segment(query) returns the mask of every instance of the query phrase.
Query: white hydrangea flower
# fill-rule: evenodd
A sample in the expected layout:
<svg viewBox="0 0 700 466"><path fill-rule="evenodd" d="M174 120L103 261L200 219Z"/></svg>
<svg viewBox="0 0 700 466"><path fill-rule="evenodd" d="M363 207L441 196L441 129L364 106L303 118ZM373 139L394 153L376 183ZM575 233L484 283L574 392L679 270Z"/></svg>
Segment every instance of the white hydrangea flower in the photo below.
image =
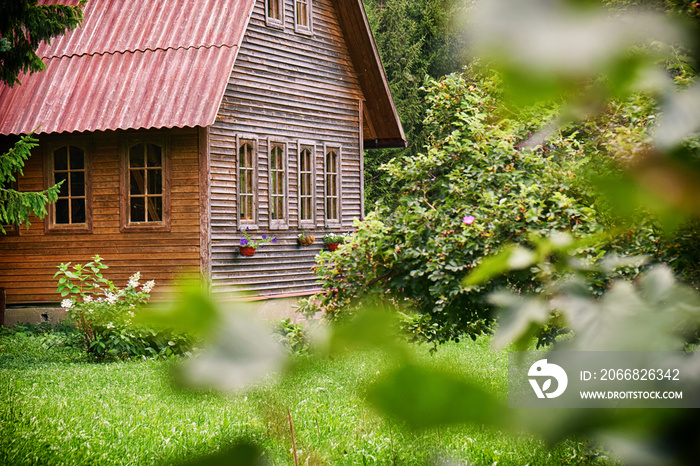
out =
<svg viewBox="0 0 700 466"><path fill-rule="evenodd" d="M73 307L74 303L72 299L67 299L69 298L62 300L61 305L62 308L69 309Z"/></svg>
<svg viewBox="0 0 700 466"><path fill-rule="evenodd" d="M155 285L155 281L153 280L146 282L142 288L142 291L145 293L150 293L153 288Z"/></svg>
<svg viewBox="0 0 700 466"><path fill-rule="evenodd" d="M109 292L107 292L106 297L107 302L110 304L115 304L117 301L118 297L116 294Z"/></svg>
<svg viewBox="0 0 700 466"><path fill-rule="evenodd" d="M139 286L140 274L140 272L136 272L136 273L132 275L129 279L128 283L128 287L133 288L135 288Z"/></svg>
<svg viewBox="0 0 700 466"><path fill-rule="evenodd" d="M93 301L93 297L89 295L88 295L84 297L84 302L87 303L91 303Z"/></svg>

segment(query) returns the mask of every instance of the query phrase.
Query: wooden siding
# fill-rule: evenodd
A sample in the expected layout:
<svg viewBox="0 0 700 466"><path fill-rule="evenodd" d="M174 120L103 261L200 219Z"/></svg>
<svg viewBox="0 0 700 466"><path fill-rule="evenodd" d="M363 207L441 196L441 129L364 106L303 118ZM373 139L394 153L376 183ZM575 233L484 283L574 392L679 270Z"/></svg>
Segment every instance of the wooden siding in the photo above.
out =
<svg viewBox="0 0 700 466"><path fill-rule="evenodd" d="M167 130L99 132L79 135L90 139L92 152L92 169L91 176L93 203L92 233L77 234L44 232L44 221L31 218L31 229L21 228L19 236L0 236L0 287L6 288L8 303L60 302L53 276L59 263L65 262L86 263L97 253L109 267L106 276L120 286L124 286L132 272L141 271L142 280L156 280L156 292L165 290L165 284L177 274L197 274L200 266L200 223L199 160L198 131L194 129L174 129ZM170 178L172 211L170 232L120 232L120 158L119 147L124 137L150 133L170 136ZM44 181L41 145L25 166L24 175L19 181L19 189L23 191L43 189ZM44 145L62 136L40 136L40 143Z"/></svg>
<svg viewBox="0 0 700 466"><path fill-rule="evenodd" d="M360 115L363 96L332 2L328 0L313 1L312 35L295 33L292 0L285 0L285 29L266 27L263 0L257 1L235 64L215 124L210 128L211 154L211 268L215 292L223 293L244 289L262 296L311 293L319 288L312 270L317 252L323 247L321 238L325 232L324 199L324 145L341 147L342 225L337 230L351 230L354 219L363 215L363 178L361 168L361 148ZM237 166L236 136L243 138L255 137L257 141L258 179L257 230L250 232L256 239L267 233L277 236L278 241L261 249L252 258L238 255L239 240L236 198ZM316 227L305 229L316 236L315 245L308 247L298 246L296 237L299 231L298 200L298 141L315 143ZM270 230L268 173L268 145L273 142L287 143L288 229Z"/></svg>

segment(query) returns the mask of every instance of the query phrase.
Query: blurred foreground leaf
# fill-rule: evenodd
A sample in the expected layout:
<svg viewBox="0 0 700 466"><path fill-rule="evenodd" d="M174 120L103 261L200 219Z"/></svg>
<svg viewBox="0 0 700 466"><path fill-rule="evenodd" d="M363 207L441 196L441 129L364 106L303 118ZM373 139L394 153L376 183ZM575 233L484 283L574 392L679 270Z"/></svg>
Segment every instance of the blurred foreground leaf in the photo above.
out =
<svg viewBox="0 0 700 466"><path fill-rule="evenodd" d="M474 10L469 26L471 41L477 53L496 63L503 73L505 87L514 103L524 106L550 99L568 97L581 92L581 83L589 82L599 75L607 76L605 83L608 96L623 97L647 78L650 69L656 66L658 58L669 54L669 49L659 46L652 48L638 48L651 42L667 44L684 41L684 33L678 25L663 15L630 8L620 15L613 15L602 9L572 7L571 3L560 0L532 0L525 2L515 2L504 0L480 0ZM600 86L591 89L593 99L599 99ZM667 78L658 84L666 88L670 87L671 80Z"/></svg>
<svg viewBox="0 0 700 466"><path fill-rule="evenodd" d="M613 283L609 291L600 299L585 296L575 293L562 293L551 300L551 305L562 312L568 325L576 332L576 339L568 345L573 349L587 351L676 351L683 350L689 337L695 332L700 324L700 296L690 288L675 281L671 271L666 266L655 266L636 283L619 280Z"/></svg>
<svg viewBox="0 0 700 466"><path fill-rule="evenodd" d="M368 401L384 414L403 422L413 428L424 428L459 423L472 423L494 425L504 425L507 418L506 408L485 389L467 380L432 367L427 367L411 363L402 366L392 371L382 380L371 387L367 395Z"/></svg>
<svg viewBox="0 0 700 466"><path fill-rule="evenodd" d="M240 466L263 466L271 464L264 459L262 450L256 444L245 441L240 441L234 445L212 454L192 459L181 464L178 466L229 466L233 465Z"/></svg>
<svg viewBox="0 0 700 466"><path fill-rule="evenodd" d="M286 354L281 346L273 337L270 329L247 312L238 311L223 314L220 325L213 334L209 342L202 351L183 363L180 369L183 383L196 388L212 388L226 392L236 392L263 381L266 377L281 371L286 359Z"/></svg>
<svg viewBox="0 0 700 466"><path fill-rule="evenodd" d="M331 327L325 349L331 355L338 354L353 350L370 349L380 349L392 352L403 352L403 345L399 339L399 322L396 314L376 307L367 307L359 312L348 321L337 322Z"/></svg>
<svg viewBox="0 0 700 466"><path fill-rule="evenodd" d="M160 303L151 305L138 314L136 318L137 322L156 328L168 328L191 335L200 339L209 335L220 322L221 318L221 312L214 300L203 291L202 284L198 281L189 281L175 290L173 298L166 303Z"/></svg>
<svg viewBox="0 0 700 466"><path fill-rule="evenodd" d="M493 341L495 347L501 349L515 342L517 351L524 351L530 344L533 338L549 319L551 312L546 302L540 299L532 297L522 297L506 291L491 294L489 301L500 308L498 329Z"/></svg>

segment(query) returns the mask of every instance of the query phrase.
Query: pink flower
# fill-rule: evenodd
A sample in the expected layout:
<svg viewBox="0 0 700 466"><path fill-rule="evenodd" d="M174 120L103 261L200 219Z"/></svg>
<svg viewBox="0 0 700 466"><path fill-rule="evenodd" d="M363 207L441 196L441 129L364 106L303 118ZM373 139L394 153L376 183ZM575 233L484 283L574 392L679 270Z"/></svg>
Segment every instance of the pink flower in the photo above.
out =
<svg viewBox="0 0 700 466"><path fill-rule="evenodd" d="M470 215L469 216L465 216L463 219L463 223L469 225L473 224L475 220L475 217Z"/></svg>

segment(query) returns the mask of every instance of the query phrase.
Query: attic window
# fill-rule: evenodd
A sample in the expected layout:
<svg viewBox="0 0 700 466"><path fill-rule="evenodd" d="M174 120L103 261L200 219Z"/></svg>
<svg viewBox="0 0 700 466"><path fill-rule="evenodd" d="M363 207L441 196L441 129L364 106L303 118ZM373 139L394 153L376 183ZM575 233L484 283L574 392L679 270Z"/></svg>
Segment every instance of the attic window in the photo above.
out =
<svg viewBox="0 0 700 466"><path fill-rule="evenodd" d="M136 139L128 142L122 160L122 230L153 230L168 231L170 227L169 208L168 153L168 147L163 139Z"/></svg>
<svg viewBox="0 0 700 466"><path fill-rule="evenodd" d="M280 28L284 28L284 0L265 0L266 21L266 25L272 27Z"/></svg>
<svg viewBox="0 0 700 466"><path fill-rule="evenodd" d="M49 206L47 227L48 231L79 232L90 232L90 212L88 174L88 155L84 146L78 141L71 141L67 143L59 143L50 147L47 159L47 186L61 183L57 200Z"/></svg>
<svg viewBox="0 0 700 466"><path fill-rule="evenodd" d="M311 24L311 0L294 0L295 8L295 32L299 33L310 34L312 33Z"/></svg>

